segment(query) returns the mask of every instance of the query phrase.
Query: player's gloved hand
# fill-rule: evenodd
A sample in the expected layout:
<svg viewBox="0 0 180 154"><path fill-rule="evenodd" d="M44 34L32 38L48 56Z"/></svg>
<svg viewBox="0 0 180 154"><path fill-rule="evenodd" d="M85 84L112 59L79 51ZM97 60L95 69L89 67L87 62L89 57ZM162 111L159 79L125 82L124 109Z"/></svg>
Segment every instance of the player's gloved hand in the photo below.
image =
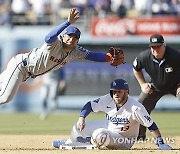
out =
<svg viewBox="0 0 180 154"><path fill-rule="evenodd" d="M113 66L117 66L121 64L122 64L126 63L124 61L124 51L118 48L112 47L110 47L109 51L110 52L106 53L111 55L111 65Z"/></svg>
<svg viewBox="0 0 180 154"><path fill-rule="evenodd" d="M159 150L171 150L174 149L170 146L164 143L163 139L161 138L163 137L157 137L156 139L156 143L158 147Z"/></svg>

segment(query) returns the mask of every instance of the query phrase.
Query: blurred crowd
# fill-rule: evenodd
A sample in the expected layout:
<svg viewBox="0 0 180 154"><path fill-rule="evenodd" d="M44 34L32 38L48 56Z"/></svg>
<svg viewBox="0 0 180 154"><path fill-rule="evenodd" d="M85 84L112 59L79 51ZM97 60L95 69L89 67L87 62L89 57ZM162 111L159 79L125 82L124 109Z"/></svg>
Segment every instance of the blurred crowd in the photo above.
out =
<svg viewBox="0 0 180 154"><path fill-rule="evenodd" d="M108 16L117 16L121 18L127 17L156 16L176 16L180 17L180 0L0 0L0 25L51 25L56 24L58 18L64 19L67 18L68 13L70 8L74 7L78 9L81 15L87 17L88 15L95 16L103 17Z"/></svg>

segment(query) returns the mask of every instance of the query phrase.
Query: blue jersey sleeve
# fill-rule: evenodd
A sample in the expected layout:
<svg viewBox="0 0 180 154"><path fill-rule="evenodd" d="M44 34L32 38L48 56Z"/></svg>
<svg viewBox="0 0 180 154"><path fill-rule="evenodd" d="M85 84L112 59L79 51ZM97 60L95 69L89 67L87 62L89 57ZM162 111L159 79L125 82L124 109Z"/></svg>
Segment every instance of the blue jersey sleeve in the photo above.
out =
<svg viewBox="0 0 180 154"><path fill-rule="evenodd" d="M104 52L91 52L93 51L89 52L86 58L84 58L91 61L100 62L106 62L106 53Z"/></svg>
<svg viewBox="0 0 180 154"><path fill-rule="evenodd" d="M67 21L65 21L65 22L58 26L53 29L50 33L45 36L45 42L48 43L52 43L52 42L56 41L58 35L66 28L71 24Z"/></svg>
<svg viewBox="0 0 180 154"><path fill-rule="evenodd" d="M81 117L85 118L89 113L93 111L91 105L91 103L89 102L85 104L82 109L80 113L80 117Z"/></svg>

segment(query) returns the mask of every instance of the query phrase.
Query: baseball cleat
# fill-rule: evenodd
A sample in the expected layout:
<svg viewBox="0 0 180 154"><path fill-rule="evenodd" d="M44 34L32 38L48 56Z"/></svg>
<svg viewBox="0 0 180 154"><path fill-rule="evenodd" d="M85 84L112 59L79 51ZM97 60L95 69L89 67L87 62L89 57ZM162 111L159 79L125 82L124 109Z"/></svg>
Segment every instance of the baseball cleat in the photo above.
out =
<svg viewBox="0 0 180 154"><path fill-rule="evenodd" d="M56 148L59 148L60 146L65 144L66 140L56 140L52 142L52 146Z"/></svg>

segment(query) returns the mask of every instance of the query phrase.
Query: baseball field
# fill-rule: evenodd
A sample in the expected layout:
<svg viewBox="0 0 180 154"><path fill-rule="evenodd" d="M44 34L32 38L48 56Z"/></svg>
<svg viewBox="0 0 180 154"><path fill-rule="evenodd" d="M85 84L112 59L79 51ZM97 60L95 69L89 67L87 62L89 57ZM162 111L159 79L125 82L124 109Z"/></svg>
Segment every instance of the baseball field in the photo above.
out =
<svg viewBox="0 0 180 154"><path fill-rule="evenodd" d="M80 154L85 152L87 153L109 153L110 151L106 150L60 150L56 149L51 146L51 142L56 139L68 139L72 125L76 122L77 118L78 118L79 112L75 111L62 111L50 114L46 120L39 120L39 114L26 113L6 114L0 114L0 154L8 153L13 154L47 154L70 153L76 153ZM156 150L157 148L152 137L148 132L148 140L145 142L139 142L135 144L131 150L121 151L123 150L112 150L111 149L111 153L125 153L129 154L134 153L167 153L180 153L180 112L170 112L163 111L159 112L153 112L152 117L157 123L159 127L165 142L172 146L175 149L171 151L162 151ZM100 113L93 113L86 119L100 119L104 118L104 114Z"/></svg>

